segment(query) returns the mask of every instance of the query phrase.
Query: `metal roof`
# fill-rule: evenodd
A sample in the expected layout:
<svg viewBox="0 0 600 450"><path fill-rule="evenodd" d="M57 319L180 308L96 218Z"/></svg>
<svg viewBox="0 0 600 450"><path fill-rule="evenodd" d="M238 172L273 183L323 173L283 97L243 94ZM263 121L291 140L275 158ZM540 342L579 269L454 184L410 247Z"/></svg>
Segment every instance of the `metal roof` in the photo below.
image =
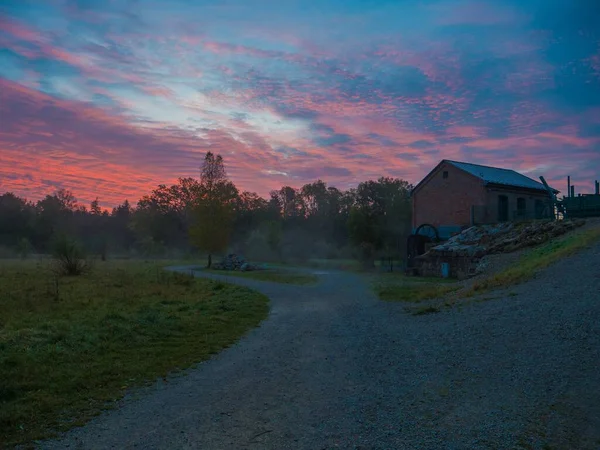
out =
<svg viewBox="0 0 600 450"><path fill-rule="evenodd" d="M494 184L518 187L546 191L546 190L543 184L532 179L513 170L486 166L468 163L447 160L445 161L460 169L465 171L483 180L487 184Z"/></svg>

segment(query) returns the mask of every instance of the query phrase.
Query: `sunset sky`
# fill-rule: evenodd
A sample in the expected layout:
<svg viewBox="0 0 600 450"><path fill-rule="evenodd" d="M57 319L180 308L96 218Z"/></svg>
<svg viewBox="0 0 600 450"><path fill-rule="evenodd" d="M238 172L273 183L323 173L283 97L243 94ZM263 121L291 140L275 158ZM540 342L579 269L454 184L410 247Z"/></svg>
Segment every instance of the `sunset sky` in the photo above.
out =
<svg viewBox="0 0 600 450"><path fill-rule="evenodd" d="M133 202L160 183L172 183L180 176L196 176L205 151L211 150L224 156L229 176L239 188L265 195L284 184L296 187L319 178L344 190L364 180L387 176L399 177L415 184L443 158L514 168L533 178L543 175L565 193L567 175L571 175L578 192L593 192L593 179L600 179L600 8L598 0L431 0L338 0L316 1L284 0L30 0L1 0L0 5L0 192L11 191L33 201L64 186L85 204L97 195L104 206L113 206L127 198Z"/></svg>

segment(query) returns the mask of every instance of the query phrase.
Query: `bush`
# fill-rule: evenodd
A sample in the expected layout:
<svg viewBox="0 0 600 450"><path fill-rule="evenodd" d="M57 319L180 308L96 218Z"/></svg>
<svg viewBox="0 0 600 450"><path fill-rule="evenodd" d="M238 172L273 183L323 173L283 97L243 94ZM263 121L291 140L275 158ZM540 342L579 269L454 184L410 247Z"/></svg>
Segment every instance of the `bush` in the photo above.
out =
<svg viewBox="0 0 600 450"><path fill-rule="evenodd" d="M54 269L58 275L77 276L82 274L89 270L90 266L86 260L84 252L81 247L76 241L65 236L60 236L54 240L52 247L52 255L55 265Z"/></svg>

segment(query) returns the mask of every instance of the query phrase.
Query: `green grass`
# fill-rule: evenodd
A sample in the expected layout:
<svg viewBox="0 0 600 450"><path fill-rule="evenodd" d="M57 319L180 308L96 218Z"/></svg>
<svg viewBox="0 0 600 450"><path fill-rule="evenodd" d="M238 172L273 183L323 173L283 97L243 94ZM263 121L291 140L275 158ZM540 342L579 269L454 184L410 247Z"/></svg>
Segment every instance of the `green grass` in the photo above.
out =
<svg viewBox="0 0 600 450"><path fill-rule="evenodd" d="M384 284L376 286L375 290L380 300L418 303L424 301L439 298L458 289L458 287L450 284L442 283L438 284L422 282L407 284Z"/></svg>
<svg viewBox="0 0 600 450"><path fill-rule="evenodd" d="M455 280L449 279L426 277L408 277L400 273L385 273L377 276L372 279L373 288L379 299L386 301L392 301L417 303L442 297L449 293L456 291L459 287Z"/></svg>
<svg viewBox="0 0 600 450"><path fill-rule="evenodd" d="M431 306L426 306L428 307L423 307L416 309L413 313L413 315L424 315L437 313L441 311L439 307Z"/></svg>
<svg viewBox="0 0 600 450"><path fill-rule="evenodd" d="M249 289L206 279L194 279L188 275L166 272L159 265L137 261L97 263L90 274L79 277L55 279L48 270L47 263L12 261L0 262L0 397L0 442L7 445L30 442L83 423L122 396L129 387L141 385L204 360L235 342L249 329L258 325L268 314L268 298Z"/></svg>
<svg viewBox="0 0 600 450"><path fill-rule="evenodd" d="M318 277L312 274L282 270L266 269L268 270L260 270L244 272L237 271L215 270L211 270L211 273L225 276L229 276L252 279L260 281L265 281L285 284L302 285L314 284L318 281Z"/></svg>
<svg viewBox="0 0 600 450"><path fill-rule="evenodd" d="M505 270L494 275L476 282L466 291L461 295L467 297L496 288L501 288L510 286L524 282L530 279L539 271L558 261L590 246L600 240L600 228L594 228L583 231L572 233L561 239L557 239L530 250L523 255L518 262Z"/></svg>

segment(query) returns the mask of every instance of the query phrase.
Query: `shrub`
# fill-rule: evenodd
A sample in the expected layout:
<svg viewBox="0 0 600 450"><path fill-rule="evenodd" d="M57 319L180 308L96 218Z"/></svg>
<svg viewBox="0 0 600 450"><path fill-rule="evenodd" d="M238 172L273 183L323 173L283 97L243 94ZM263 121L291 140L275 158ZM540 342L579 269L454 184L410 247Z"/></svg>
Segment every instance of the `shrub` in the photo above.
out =
<svg viewBox="0 0 600 450"><path fill-rule="evenodd" d="M76 241L65 236L60 236L54 240L52 247L52 255L54 262L54 270L58 275L77 276L82 274L89 270L90 266L86 260L84 252L81 247Z"/></svg>

